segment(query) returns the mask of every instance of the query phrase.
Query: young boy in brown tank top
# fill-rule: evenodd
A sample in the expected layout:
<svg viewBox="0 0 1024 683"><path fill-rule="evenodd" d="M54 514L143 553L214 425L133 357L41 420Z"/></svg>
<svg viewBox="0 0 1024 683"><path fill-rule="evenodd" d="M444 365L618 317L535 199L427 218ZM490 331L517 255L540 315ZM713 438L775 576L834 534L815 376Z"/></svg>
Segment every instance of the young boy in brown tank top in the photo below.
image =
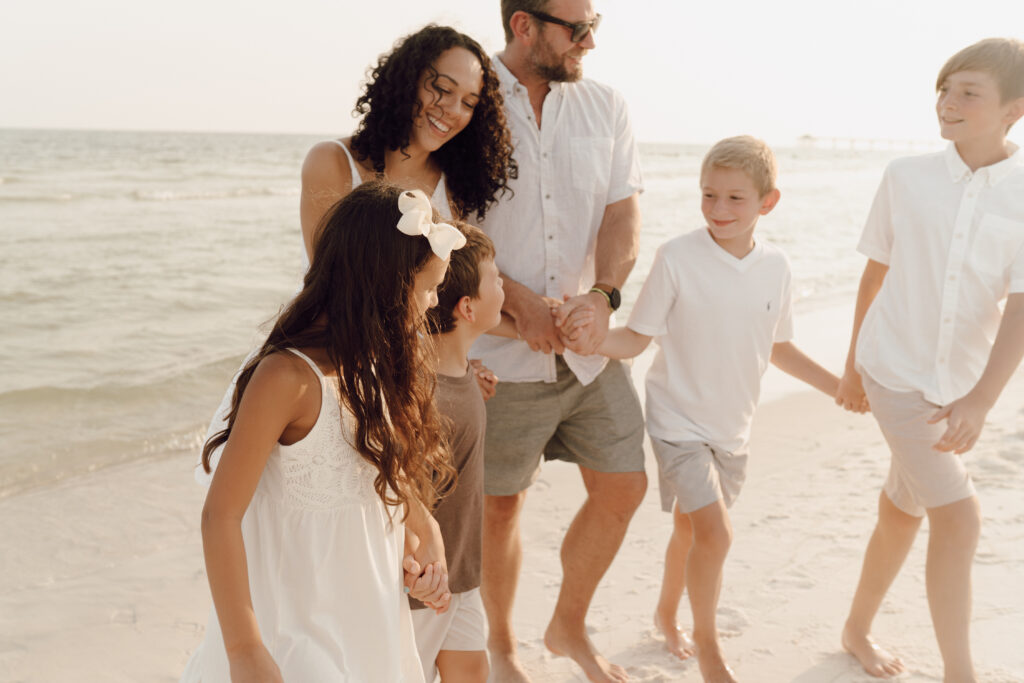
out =
<svg viewBox="0 0 1024 683"><path fill-rule="evenodd" d="M437 292L438 305L428 313L438 357L436 401L439 411L448 422L447 435L458 477L454 488L448 491L434 512L443 537L452 599L448 611L438 614L410 597L417 645L427 681L434 681L439 672L441 680L487 681L489 670L486 649L486 620L480 594L483 494L483 451L486 416L484 401L468 357L469 348L479 336L499 325L504 297L501 279L494 261L495 252L492 241L478 228L456 221L457 226L467 237L466 247L452 253L448 274Z"/></svg>

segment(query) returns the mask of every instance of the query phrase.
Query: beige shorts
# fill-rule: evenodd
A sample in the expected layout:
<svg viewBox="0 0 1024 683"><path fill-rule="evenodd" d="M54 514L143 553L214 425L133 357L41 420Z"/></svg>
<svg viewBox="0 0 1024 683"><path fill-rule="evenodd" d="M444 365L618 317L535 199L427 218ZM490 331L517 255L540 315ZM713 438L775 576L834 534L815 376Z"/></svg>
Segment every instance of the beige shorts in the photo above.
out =
<svg viewBox="0 0 1024 683"><path fill-rule="evenodd" d="M498 383L495 396L487 402L487 424L485 446L485 493L489 495L511 496L528 488L540 473L541 459L568 461L598 472L615 473L644 471L642 409L627 366L620 361L610 360L600 375L589 385L583 387L559 355L556 362L558 379L553 383L538 382Z"/></svg>
<svg viewBox="0 0 1024 683"><path fill-rule="evenodd" d="M475 588L468 591L453 594L449 609L444 613L439 615L429 608L411 610L417 648L424 671L425 680L429 683L437 676L436 661L438 654L443 650L454 651L486 651L486 619L479 588Z"/></svg>
<svg viewBox="0 0 1024 683"><path fill-rule="evenodd" d="M711 504L721 499L727 507L731 506L739 494L746 477L747 453L732 453L700 441L668 442L652 436L651 443L658 464L660 497L663 511L672 512L673 502L677 501L680 512L689 513Z"/></svg>
<svg viewBox="0 0 1024 683"><path fill-rule="evenodd" d="M896 392L884 387L862 372L863 385L874 416L892 452L890 468L883 490L896 507L910 515L923 517L927 509L949 504L975 495L975 488L960 455L933 449L948 426L945 421L930 425L927 420L941 407L925 400L921 392Z"/></svg>

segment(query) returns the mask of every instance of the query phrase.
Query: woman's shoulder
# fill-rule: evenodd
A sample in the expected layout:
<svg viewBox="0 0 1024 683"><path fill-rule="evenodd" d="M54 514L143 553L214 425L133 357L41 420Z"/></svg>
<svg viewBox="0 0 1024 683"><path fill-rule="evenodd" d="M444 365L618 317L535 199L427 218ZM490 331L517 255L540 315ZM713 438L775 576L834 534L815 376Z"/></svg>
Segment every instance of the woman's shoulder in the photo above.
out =
<svg viewBox="0 0 1024 683"><path fill-rule="evenodd" d="M305 158L302 169L302 176L303 184L309 186L349 187L352 183L352 171L346 151L350 138L320 141L310 148Z"/></svg>

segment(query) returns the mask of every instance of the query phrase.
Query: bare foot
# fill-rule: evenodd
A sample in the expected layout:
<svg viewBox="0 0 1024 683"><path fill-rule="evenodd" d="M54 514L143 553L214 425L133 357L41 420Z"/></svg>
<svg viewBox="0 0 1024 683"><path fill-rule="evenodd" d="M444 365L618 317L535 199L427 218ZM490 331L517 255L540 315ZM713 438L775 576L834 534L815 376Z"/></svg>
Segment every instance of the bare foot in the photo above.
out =
<svg viewBox="0 0 1024 683"><path fill-rule="evenodd" d="M656 614L654 619L655 627L661 632L665 639L665 645L669 652L683 661L696 653L696 647L690 635L680 627L673 620L671 624L667 626L667 620L663 621L660 615Z"/></svg>
<svg viewBox="0 0 1024 683"><path fill-rule="evenodd" d="M697 656L700 670L705 683L738 683L734 672L725 662L717 639L705 645L697 645Z"/></svg>
<svg viewBox="0 0 1024 683"><path fill-rule="evenodd" d="M598 653L586 633L571 633L552 621L549 625L544 637L545 646L555 655L569 657L579 665L588 679L594 683L622 683L629 680L629 675L622 667L611 663Z"/></svg>
<svg viewBox="0 0 1024 683"><path fill-rule="evenodd" d="M491 683L530 683L530 680L515 651L503 653L490 652L490 674L487 680Z"/></svg>
<svg viewBox="0 0 1024 683"><path fill-rule="evenodd" d="M857 635L848 626L843 629L842 641L843 648L857 659L868 674L881 678L890 678L905 671L905 665L899 657L893 655L878 645L867 635Z"/></svg>

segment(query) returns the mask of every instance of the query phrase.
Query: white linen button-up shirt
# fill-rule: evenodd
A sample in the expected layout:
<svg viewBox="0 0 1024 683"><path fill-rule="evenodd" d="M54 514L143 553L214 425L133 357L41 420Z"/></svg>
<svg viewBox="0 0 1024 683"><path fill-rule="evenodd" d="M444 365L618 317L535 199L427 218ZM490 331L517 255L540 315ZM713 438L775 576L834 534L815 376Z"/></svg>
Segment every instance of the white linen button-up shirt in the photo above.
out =
<svg viewBox="0 0 1024 683"><path fill-rule="evenodd" d="M882 286L865 317L856 346L857 368L893 391L922 392L926 400L943 406L971 391L985 368L1001 318L1000 302L1010 293L1024 292L1024 156L1018 148L1009 159L971 172L951 143L946 152L896 160L887 167L857 250L869 258L890 267Z"/></svg>
<svg viewBox="0 0 1024 683"><path fill-rule="evenodd" d="M537 126L525 86L519 83L497 55L492 62L499 75L519 178L508 181L515 195L503 197L489 210L481 227L496 244L496 263L503 275L518 281L536 293L559 300L587 291L594 283L596 238L607 206L643 190L638 152L624 99L614 89L587 79L572 83L553 82L543 104L541 128ZM474 345L470 355L478 357L505 382L556 381L555 355L532 351L525 341L482 335ZM582 384L589 384L608 362L600 356L581 357L567 350L563 358Z"/></svg>

